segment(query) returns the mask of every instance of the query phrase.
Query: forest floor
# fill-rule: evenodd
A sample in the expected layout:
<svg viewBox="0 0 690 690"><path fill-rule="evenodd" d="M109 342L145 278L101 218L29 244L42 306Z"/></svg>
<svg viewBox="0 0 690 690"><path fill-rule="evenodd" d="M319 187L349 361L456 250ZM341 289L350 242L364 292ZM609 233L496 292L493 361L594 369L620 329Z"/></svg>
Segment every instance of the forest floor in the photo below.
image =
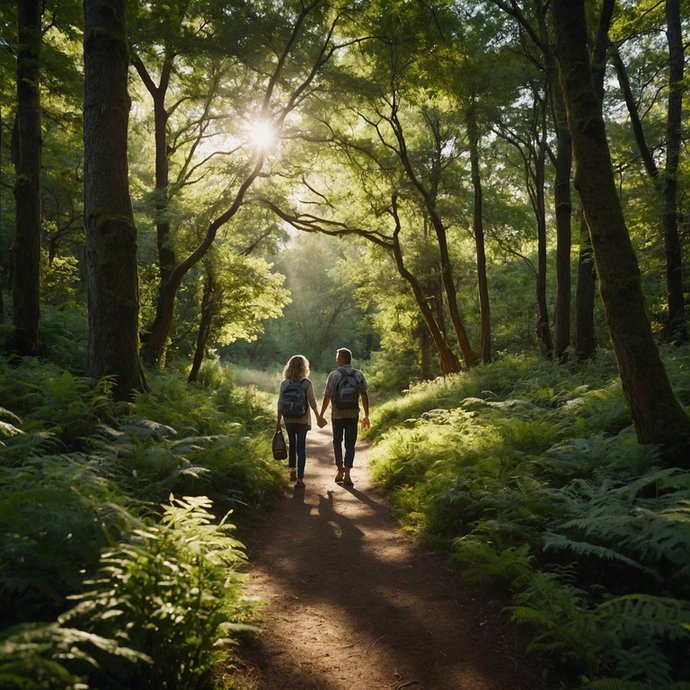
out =
<svg viewBox="0 0 690 690"><path fill-rule="evenodd" d="M245 539L250 560L245 594L269 600L261 611L262 634L254 643L241 647L227 672L245 686L261 690L369 690L410 688L414 690L533 690L547 687L538 672L524 656L524 644L499 614L506 602L460 583L461 569L447 564L447 560L413 544L387 512L384 500L367 479L367 447L359 443L353 473L354 487L336 485L329 426L308 432L305 488L290 488L270 506L267 519Z"/></svg>

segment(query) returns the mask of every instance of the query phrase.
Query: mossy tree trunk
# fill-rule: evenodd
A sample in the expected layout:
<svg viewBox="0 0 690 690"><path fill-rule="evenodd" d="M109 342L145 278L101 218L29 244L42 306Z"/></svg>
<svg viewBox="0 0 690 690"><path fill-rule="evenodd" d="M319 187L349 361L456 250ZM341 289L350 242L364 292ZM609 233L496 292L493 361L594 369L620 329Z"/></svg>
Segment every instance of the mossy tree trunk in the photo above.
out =
<svg viewBox="0 0 690 690"><path fill-rule="evenodd" d="M594 326L594 310L596 290L596 271L589 229L583 217L580 222L580 248L579 252L575 315L575 351L577 359L581 361L596 358L597 341ZM595 91L600 101L603 99L606 62L608 43L608 34L615 6L615 0L604 0L593 45L592 58L592 69Z"/></svg>
<svg viewBox="0 0 690 690"><path fill-rule="evenodd" d="M12 249L13 270L12 295L14 332L6 348L22 356L39 354L41 213L41 191L40 178L42 147L41 124L41 109L39 85L39 59L41 43L41 3L37 0L17 0L19 48L17 54L17 116L13 150L16 173L14 191L16 207L14 243Z"/></svg>
<svg viewBox="0 0 690 690"><path fill-rule="evenodd" d="M575 182L589 228L608 328L616 355L623 388L639 443L663 445L668 464L690 467L690 419L675 397L655 343L646 311L639 268L617 194L602 114L601 102L596 93L589 56L584 0L554 0L553 8L561 82L566 103L576 165Z"/></svg>
<svg viewBox="0 0 690 690"><path fill-rule="evenodd" d="M138 329L139 301L137 262L137 231L134 221L128 183L127 137L130 102L127 86L129 58L126 39L125 0L85 0L84 63L85 67L84 114L84 208L86 239L86 264L88 291L89 327L87 357L87 375L96 378L114 374L116 382L115 396L125 400L134 390L146 390L146 380L138 357L139 345Z"/></svg>

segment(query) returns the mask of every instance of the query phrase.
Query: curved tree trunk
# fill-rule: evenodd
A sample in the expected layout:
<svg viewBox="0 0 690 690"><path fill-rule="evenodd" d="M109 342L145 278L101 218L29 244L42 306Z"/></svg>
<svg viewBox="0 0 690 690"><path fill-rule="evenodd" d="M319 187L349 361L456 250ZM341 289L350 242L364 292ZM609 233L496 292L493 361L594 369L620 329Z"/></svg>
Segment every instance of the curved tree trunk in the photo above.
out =
<svg viewBox="0 0 690 690"><path fill-rule="evenodd" d="M163 64L158 85L155 84L142 60L139 56L133 55L132 62L151 96L154 107L155 176L155 188L154 192L156 213L157 243L160 277L161 283L167 282L175 265L175 255L172 247L170 233L170 224L168 218L168 205L169 171L167 134L166 130L169 117L165 104L166 97L172 70L172 63L170 59L166 59Z"/></svg>
<svg viewBox="0 0 690 690"><path fill-rule="evenodd" d="M419 308L428 327L440 359L441 370L444 376L461 371L462 365L443 335L426 300L425 294L418 280L404 265L399 239L400 225L395 198L393 204L393 211L396 227L393 237L393 243L392 250L399 273L410 285Z"/></svg>
<svg viewBox="0 0 690 690"><path fill-rule="evenodd" d="M460 315L457 303L457 294L454 281L447 240L446 229L436 207L436 182L432 183L431 188L427 189L417 176L415 172L407 150L407 146L402 125L394 108L389 120L399 145L398 154L409 179L421 195L430 220L436 234L441 265L441 275L446 297L449 315L466 367L471 368L475 362L468 336ZM433 123L429 122L433 132L434 128Z"/></svg>
<svg viewBox="0 0 690 690"><path fill-rule="evenodd" d="M161 282L156 316L147 342L142 354L144 361L154 367L160 360L171 327L175 296L183 278L204 256L214 242L218 229L227 223L237 213L249 188L260 174L264 164L266 152L257 153L255 164L240 186L230 207L210 223L202 240L188 257L174 266L166 280ZM290 53L301 32L307 17L320 7L319 0L315 0L303 6L295 20L289 36L279 57L274 71L270 77L263 97L262 116L271 119L278 130L282 128L287 116L302 103L305 94L323 66L329 61L337 48L331 44L332 26L316 55L311 69L303 80L295 82L286 104L275 113L270 112L275 105L272 101L276 85L281 77Z"/></svg>
<svg viewBox="0 0 690 690"><path fill-rule="evenodd" d="M595 90L590 63L584 0L554 0L553 8L562 86L567 109L576 163L575 186L579 194L590 231L607 323L616 355L623 389L639 443L663 445L666 464L690 468L690 418L675 397L655 343L646 311L640 273L617 193L602 114L601 102Z"/></svg>
<svg viewBox="0 0 690 690"><path fill-rule="evenodd" d="M130 102L127 85L129 59L125 25L125 0L84 0L85 27L84 42L85 84L84 95L84 213L86 237L86 261L88 286L89 326L87 357L87 375L96 378L114 374L116 382L115 394L118 399L127 399L134 390L146 390L147 386L138 355L139 347L138 329L139 301L137 255L137 231L134 221L128 183L127 139Z"/></svg>
<svg viewBox="0 0 690 690"><path fill-rule="evenodd" d="M682 253L677 224L677 176L681 139L681 117L683 89L684 52L681 34L679 0L668 0L666 4L667 30L670 66L666 137L666 166L663 175L659 170L652 151L648 145L636 101L632 93L626 69L618 50L613 48L611 52L619 83L630 117L632 130L646 171L652 180L659 196L662 213L661 223L665 256L668 317L665 332L665 340L686 343L688 339L684 302L682 267Z"/></svg>
<svg viewBox="0 0 690 690"><path fill-rule="evenodd" d="M16 205L15 232L12 250L13 269L12 294L14 334L6 345L7 349L23 356L39 354L41 214L41 188L40 183L42 146L41 127L41 110L39 84L39 56L41 44L41 3L37 0L17 0L19 49L17 55L17 104L16 147L13 153L17 175L14 190Z"/></svg>
<svg viewBox="0 0 690 690"><path fill-rule="evenodd" d="M457 297L447 245L447 239L445 229L440 219L436 214L436 218L433 224L437 231L437 235L440 251L442 267L442 277L448 303L448 308L450 317L466 367L469 368L474 365L474 358L468 336L460 315L457 304Z"/></svg>

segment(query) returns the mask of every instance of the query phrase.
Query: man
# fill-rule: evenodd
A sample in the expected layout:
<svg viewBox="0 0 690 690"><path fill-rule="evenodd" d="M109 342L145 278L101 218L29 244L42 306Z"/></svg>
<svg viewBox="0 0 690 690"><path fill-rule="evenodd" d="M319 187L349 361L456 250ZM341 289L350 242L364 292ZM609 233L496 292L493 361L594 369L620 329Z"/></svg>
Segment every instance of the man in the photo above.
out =
<svg viewBox="0 0 690 690"><path fill-rule="evenodd" d="M353 368L351 364L352 352L345 348L339 348L336 354L337 369L330 373L325 388L320 415L319 426L323 427L326 423L323 416L332 400L333 404L331 416L332 424L334 457L337 466L336 483L352 487L353 483L350 472L353 466L358 429L359 406L357 398L361 397L364 414L362 421L362 429L370 429L369 412L368 385L362 372ZM346 385L351 381L356 385L355 401L351 402L347 400ZM343 458L343 436L344 438L345 453Z"/></svg>

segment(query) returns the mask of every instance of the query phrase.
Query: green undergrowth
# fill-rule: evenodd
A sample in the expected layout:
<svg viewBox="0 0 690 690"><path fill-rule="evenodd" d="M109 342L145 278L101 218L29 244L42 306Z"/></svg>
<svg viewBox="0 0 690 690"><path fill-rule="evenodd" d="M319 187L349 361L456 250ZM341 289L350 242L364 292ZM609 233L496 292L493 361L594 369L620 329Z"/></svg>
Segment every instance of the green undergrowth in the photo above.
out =
<svg viewBox="0 0 690 690"><path fill-rule="evenodd" d="M540 656L545 668L554 670L552 682L568 687L617 688L690 688L690 474L682 469L661 469L656 448L637 445L612 355L603 353L597 362L563 366L527 357L512 357L447 379L420 386L376 409L372 435L377 440L371 458L374 481L387 493L390 507L405 528L465 565L465 578L472 583L509 592L514 602L506 611L514 622L531 630L530 651ZM677 395L686 406L690 403L690 352L685 348L662 352Z"/></svg>
<svg viewBox="0 0 690 690"><path fill-rule="evenodd" d="M140 394L130 403L113 402L109 379L95 382L38 360L27 359L18 365L0 361L0 520L3 542L0 558L0 688L179 688L217 687L213 667L229 644L252 629L256 603L243 598L238 570L245 560L244 549L236 534L261 516L267 495L282 490L285 480L281 465L271 459L269 432L274 414L268 397L253 388L236 387L230 379L216 379L215 385L187 384L176 375L149 373L150 393Z"/></svg>

